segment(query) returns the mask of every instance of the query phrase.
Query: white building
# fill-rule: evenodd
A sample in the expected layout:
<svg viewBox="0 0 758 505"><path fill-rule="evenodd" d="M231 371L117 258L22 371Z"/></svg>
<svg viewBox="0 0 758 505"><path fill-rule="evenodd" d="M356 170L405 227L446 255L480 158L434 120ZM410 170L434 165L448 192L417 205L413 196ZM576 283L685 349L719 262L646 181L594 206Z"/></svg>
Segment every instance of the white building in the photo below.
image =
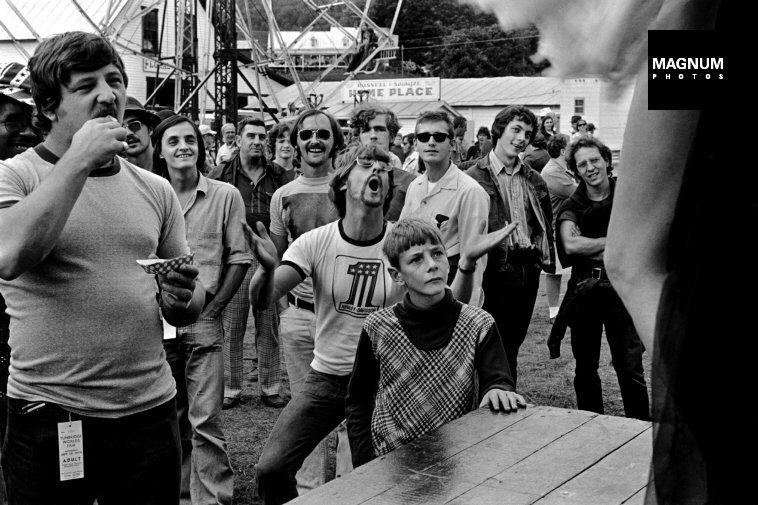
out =
<svg viewBox="0 0 758 505"><path fill-rule="evenodd" d="M570 133L570 117L576 113L596 125L598 137L614 151L620 150L634 86L619 90L615 95L611 85L597 78L564 79L544 77L493 77L485 78L436 79L439 83L439 93L432 99L416 99L406 96L401 99L386 92L383 96L371 95L363 99L377 101L395 111L401 121L401 133L412 132L418 115L425 110L442 108L468 119L467 140L472 141L480 125L491 128L495 115L508 105L524 105L538 115L542 109L549 108L559 118L559 130L564 133ZM302 82L304 94L315 96L318 103L345 124L356 104L355 97L344 91L354 84L342 82L322 82L310 90L311 83ZM277 94L280 104L291 104L291 109L296 110L303 106L297 86L293 85ZM380 89L391 84L384 85L381 80L373 81L360 80L355 84ZM385 81L428 81L429 78L391 79Z"/></svg>

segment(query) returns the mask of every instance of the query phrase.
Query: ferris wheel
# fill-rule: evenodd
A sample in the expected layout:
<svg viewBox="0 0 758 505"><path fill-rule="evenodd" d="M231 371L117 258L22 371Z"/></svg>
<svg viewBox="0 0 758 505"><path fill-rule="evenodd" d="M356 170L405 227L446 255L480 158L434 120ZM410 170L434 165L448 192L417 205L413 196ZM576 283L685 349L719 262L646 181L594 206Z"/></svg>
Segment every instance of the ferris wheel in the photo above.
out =
<svg viewBox="0 0 758 505"><path fill-rule="evenodd" d="M278 122L276 113L294 105L297 109L316 108L341 88L330 88L329 96L318 93L320 83L332 72L344 69L342 84L362 74L375 72L380 63L396 58L399 43L394 30L403 0L398 0L390 27L379 26L369 15L372 0L365 0L360 7L354 0L300 0L304 9L311 13L312 21L293 38L285 39L270 0L0 0L0 34L6 33L5 46L12 45L18 57L10 61L29 60L35 46L47 36L60 31L77 29L99 33L108 38L121 53L142 62L145 68L156 68L154 84L144 100L149 107L158 92L169 90L173 81L173 109L197 119L201 111L213 110L216 124L238 120L238 79L251 91L261 115L267 113ZM327 65L305 86L302 82L293 54L300 44L325 24L342 34L343 43ZM285 74L298 90L298 98L294 104L278 104L275 93L264 93L262 89L272 89L270 80L275 73ZM144 26L152 25L154 40L146 40ZM344 26L337 19L348 19L357 26ZM239 41L246 42L247 51L239 51ZM265 36L258 28L266 25ZM133 29L137 25L143 26L141 31Z"/></svg>

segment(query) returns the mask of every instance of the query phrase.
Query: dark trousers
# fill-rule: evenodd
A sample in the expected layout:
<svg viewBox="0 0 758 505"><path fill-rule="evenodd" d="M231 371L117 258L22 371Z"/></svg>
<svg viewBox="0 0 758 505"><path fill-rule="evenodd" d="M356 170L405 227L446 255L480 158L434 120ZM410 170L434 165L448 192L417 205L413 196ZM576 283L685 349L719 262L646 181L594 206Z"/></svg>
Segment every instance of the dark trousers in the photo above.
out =
<svg viewBox="0 0 758 505"><path fill-rule="evenodd" d="M114 419L87 417L67 412L55 404L48 404L27 414L22 410L30 402L8 398L7 440L3 450L3 463L10 505L91 505L96 499L99 505L172 505L179 504L180 450L175 403L173 399L159 406L141 413ZM61 482L59 471L58 422L82 420L84 478Z"/></svg>
<svg viewBox="0 0 758 505"><path fill-rule="evenodd" d="M483 308L494 318L501 337L515 385L517 378L517 360L520 347L525 339L531 320L539 286L540 268L525 265L521 270L522 274L515 279L513 275L497 274L492 275L485 273L483 283L485 297Z"/></svg>
<svg viewBox="0 0 758 505"><path fill-rule="evenodd" d="M345 402L349 377L321 373L311 369L299 394L293 397L279 416L268 438L256 468L259 495L264 505L278 505L298 497L295 476L306 458L320 442L345 419Z"/></svg>
<svg viewBox="0 0 758 505"><path fill-rule="evenodd" d="M598 373L602 334L604 327L619 385L626 417L649 420L649 401L644 373L642 358L645 349L633 325L631 318L616 293L608 289L606 297L593 299L593 309L590 315L586 311L571 325L571 345L576 364L574 383L578 409L604 414L604 408L601 382Z"/></svg>

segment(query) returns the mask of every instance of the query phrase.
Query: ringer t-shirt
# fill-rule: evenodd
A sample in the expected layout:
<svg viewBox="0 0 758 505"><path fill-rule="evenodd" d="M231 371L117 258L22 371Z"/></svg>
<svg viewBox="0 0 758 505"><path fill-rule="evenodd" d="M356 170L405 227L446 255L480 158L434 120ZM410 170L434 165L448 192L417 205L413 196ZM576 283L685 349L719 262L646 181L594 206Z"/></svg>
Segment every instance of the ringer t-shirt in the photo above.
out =
<svg viewBox="0 0 758 505"><path fill-rule="evenodd" d="M82 415L116 418L147 410L170 400L175 394L175 384L165 357L154 276L145 273L135 261L153 253L164 259L188 253L184 221L178 199L167 181L116 156L119 165L110 174L88 177L54 248L44 260L12 281L0 281L0 288L8 306L11 354L8 396L22 400L51 402ZM38 188L54 169L57 158L42 145L0 163L0 212L17 203Z"/></svg>

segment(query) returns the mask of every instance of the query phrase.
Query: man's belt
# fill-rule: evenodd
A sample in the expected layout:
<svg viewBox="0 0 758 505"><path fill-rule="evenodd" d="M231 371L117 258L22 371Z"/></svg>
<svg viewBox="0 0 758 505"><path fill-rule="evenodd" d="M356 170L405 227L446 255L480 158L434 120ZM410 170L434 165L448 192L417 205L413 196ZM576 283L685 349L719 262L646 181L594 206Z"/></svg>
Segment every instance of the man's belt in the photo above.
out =
<svg viewBox="0 0 758 505"><path fill-rule="evenodd" d="M293 305L299 308L305 309L315 313L315 308L314 303L306 301L297 297L291 293L288 293L287 296L288 301Z"/></svg>
<svg viewBox="0 0 758 505"><path fill-rule="evenodd" d="M597 267L589 269L589 277L591 278L609 281L605 268L600 267Z"/></svg>

